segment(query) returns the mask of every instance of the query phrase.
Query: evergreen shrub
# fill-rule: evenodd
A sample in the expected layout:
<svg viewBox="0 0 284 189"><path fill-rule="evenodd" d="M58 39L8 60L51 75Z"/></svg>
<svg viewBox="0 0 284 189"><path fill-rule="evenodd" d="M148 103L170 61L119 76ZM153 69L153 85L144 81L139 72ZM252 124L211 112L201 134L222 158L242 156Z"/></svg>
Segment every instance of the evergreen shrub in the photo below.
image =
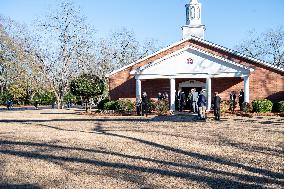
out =
<svg viewBox="0 0 284 189"><path fill-rule="evenodd" d="M269 100L265 99L261 99L259 100L254 100L252 103L253 110L254 112L263 113L271 112L272 111L273 103Z"/></svg>
<svg viewBox="0 0 284 189"><path fill-rule="evenodd" d="M118 108L117 110L121 112L134 112L136 107L134 103L130 100L126 100L128 99L124 100L118 100L117 103L118 104L117 108Z"/></svg>
<svg viewBox="0 0 284 189"><path fill-rule="evenodd" d="M155 104L155 109L158 115L164 115L168 113L169 109L169 102L165 100L158 100Z"/></svg>
<svg viewBox="0 0 284 189"><path fill-rule="evenodd" d="M280 101L280 102L275 103L275 111L278 112L283 113L284 111L284 101Z"/></svg>
<svg viewBox="0 0 284 189"><path fill-rule="evenodd" d="M104 110L118 110L118 102L116 101L108 101L110 102L106 102L103 107Z"/></svg>

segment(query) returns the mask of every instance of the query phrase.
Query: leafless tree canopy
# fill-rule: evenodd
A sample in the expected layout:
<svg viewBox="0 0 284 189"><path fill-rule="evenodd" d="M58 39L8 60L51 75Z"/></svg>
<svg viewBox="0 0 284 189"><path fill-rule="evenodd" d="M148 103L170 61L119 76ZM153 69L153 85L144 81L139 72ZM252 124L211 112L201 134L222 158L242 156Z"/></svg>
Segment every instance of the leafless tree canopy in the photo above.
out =
<svg viewBox="0 0 284 189"><path fill-rule="evenodd" d="M30 95L31 96L33 92L39 88L43 82L43 77L41 73L41 69L35 58L32 43L32 39L25 25L19 24L8 18L1 16L0 19L0 61L0 78L1 94L3 93L4 89L8 89L13 92L15 98L28 98L24 100L28 100Z"/></svg>
<svg viewBox="0 0 284 189"><path fill-rule="evenodd" d="M251 31L248 37L248 39L243 42L239 45L237 46L237 50L250 56L256 58L264 60L276 66L284 68L284 31L283 27L277 27L279 28L271 29L266 32L259 34L255 31Z"/></svg>
<svg viewBox="0 0 284 189"><path fill-rule="evenodd" d="M62 3L57 11L53 11L41 20L40 19L38 24L39 28L38 37L39 46L37 56L44 66L44 72L47 79L54 91L56 96L59 107L62 107L63 98L68 88L69 81L79 75L82 68L84 68L85 56L88 55L92 44L92 29L86 24L86 20L80 13L79 9L75 7L72 3L65 2Z"/></svg>
<svg viewBox="0 0 284 189"><path fill-rule="evenodd" d="M10 19L1 17L0 34L1 41L0 46L0 84L2 93L5 88L9 88L13 93L17 93L22 97L26 92L30 99L32 94L42 89L53 91L57 100L58 108L62 108L64 96L68 90L70 81L82 74L90 74L98 76L106 80L105 75L116 69L129 64L159 49L156 40L148 40L142 43L137 40L134 33L126 28L110 33L110 35L101 39L97 39L93 27L87 23L86 19L74 4L67 1L59 5L57 10L51 10L43 16L35 20L33 27L29 28L22 24L17 23Z"/></svg>
<svg viewBox="0 0 284 189"><path fill-rule="evenodd" d="M96 51L96 75L103 76L112 71L120 68L124 66L132 63L156 51L160 48L157 41L152 39L150 40L146 40L142 43L137 40L134 33L126 28L122 28L121 30L113 32L107 38L99 39L99 40L96 46L97 50Z"/></svg>

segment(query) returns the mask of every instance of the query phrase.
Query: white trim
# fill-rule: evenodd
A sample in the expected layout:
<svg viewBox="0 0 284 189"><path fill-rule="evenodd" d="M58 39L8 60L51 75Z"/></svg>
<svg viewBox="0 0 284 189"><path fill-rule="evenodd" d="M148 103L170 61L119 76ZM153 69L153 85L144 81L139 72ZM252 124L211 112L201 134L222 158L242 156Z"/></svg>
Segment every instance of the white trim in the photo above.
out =
<svg viewBox="0 0 284 189"><path fill-rule="evenodd" d="M206 79L206 86L207 100L207 111L210 111L211 109L211 100L212 86L212 82L210 77L209 77L207 78Z"/></svg>
<svg viewBox="0 0 284 189"><path fill-rule="evenodd" d="M249 91L250 93L250 89L249 85L250 87L249 76L245 76L247 77L244 77L244 102L249 103L250 96Z"/></svg>
<svg viewBox="0 0 284 189"><path fill-rule="evenodd" d="M204 88L206 87L206 83L195 80L190 80L186 81L179 83L179 88L188 87L195 87L195 88L199 87Z"/></svg>
<svg viewBox="0 0 284 189"><path fill-rule="evenodd" d="M202 43L219 49L233 54L243 58L245 58L252 61L263 65L274 69L280 71L284 72L284 68L281 68L273 65L265 61L251 57L242 53L236 51L222 46L205 40L197 37L191 36L186 40L194 39L192 40L198 41Z"/></svg>
<svg viewBox="0 0 284 189"><path fill-rule="evenodd" d="M150 63L140 67L131 71L130 74L133 75L138 74L136 73L141 72L146 69L153 66L158 64L165 60L169 59L170 58L178 55L182 53L186 50L190 48L187 46L183 48L167 55L154 61Z"/></svg>
<svg viewBox="0 0 284 189"><path fill-rule="evenodd" d="M137 60L137 61L123 67L110 73L111 74L107 74L106 77L108 77L121 71L126 69L127 68L139 63L152 57L159 54L160 53L165 51L171 48L181 44L184 42L185 42L189 39L186 39L182 40L172 44L173 45L170 45L156 52L141 59Z"/></svg>
<svg viewBox="0 0 284 189"><path fill-rule="evenodd" d="M141 90L141 80L140 79L136 79L136 101L137 103L140 102L141 96L142 96L141 93L142 95Z"/></svg>
<svg viewBox="0 0 284 189"><path fill-rule="evenodd" d="M198 78L206 78L210 77L213 78L230 77L244 77L249 75L249 72L247 73L236 72L238 73L233 72L235 73L219 73L215 74L201 73L177 73L174 75L168 75L150 74L140 74L135 76L135 79L161 79L178 78L187 78L191 79Z"/></svg>
<svg viewBox="0 0 284 189"><path fill-rule="evenodd" d="M249 72L253 72L254 70L253 68L247 67L241 64L239 64L230 60L226 59L222 57L205 51L192 46L188 46L181 49L163 57L154 61L153 62L140 67L136 69L131 71L130 74L133 75L140 73L145 70L151 67L160 63L165 60L169 59L170 58L178 55L189 49L193 50L211 57L221 61L223 61L233 65L244 69L249 70Z"/></svg>
<svg viewBox="0 0 284 189"><path fill-rule="evenodd" d="M170 81L170 108L171 112L174 112L175 110L175 93L176 91L175 86L176 82L174 78L171 78Z"/></svg>
<svg viewBox="0 0 284 189"><path fill-rule="evenodd" d="M242 53L240 53L234 50L224 47L197 37L191 36L189 37L184 39L166 47L154 53L136 61L119 69L114 71L109 74L106 75L106 77L108 77L121 71L126 69L127 68L139 63L152 57L158 55L158 54L167 50L171 48L181 44L191 39L218 49L231 53L242 58L244 58L260 64L279 71L284 72L284 69L274 66L267 62L254 58L248 56Z"/></svg>
<svg viewBox="0 0 284 189"><path fill-rule="evenodd" d="M230 60L226 59L222 57L206 51L202 50L192 46L190 46L190 49L194 50L207 55L214 58L218 59L218 60L226 62L241 68L249 70L251 72L253 72L255 69L248 67L247 67L243 65Z"/></svg>

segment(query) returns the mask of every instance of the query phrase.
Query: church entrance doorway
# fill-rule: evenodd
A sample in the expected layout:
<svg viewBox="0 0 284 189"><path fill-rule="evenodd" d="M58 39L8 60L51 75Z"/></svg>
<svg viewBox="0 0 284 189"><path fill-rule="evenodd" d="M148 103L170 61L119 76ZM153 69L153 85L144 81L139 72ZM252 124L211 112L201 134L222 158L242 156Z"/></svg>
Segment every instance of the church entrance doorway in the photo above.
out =
<svg viewBox="0 0 284 189"><path fill-rule="evenodd" d="M205 83L198 81L194 80L190 80L188 81L184 81L186 82L179 83L179 89L180 89L185 93L186 101L186 105L184 109L186 110L190 110L191 109L191 105L189 97L189 95L192 89L196 89L196 92L200 93L202 89L204 89L206 87L206 83Z"/></svg>

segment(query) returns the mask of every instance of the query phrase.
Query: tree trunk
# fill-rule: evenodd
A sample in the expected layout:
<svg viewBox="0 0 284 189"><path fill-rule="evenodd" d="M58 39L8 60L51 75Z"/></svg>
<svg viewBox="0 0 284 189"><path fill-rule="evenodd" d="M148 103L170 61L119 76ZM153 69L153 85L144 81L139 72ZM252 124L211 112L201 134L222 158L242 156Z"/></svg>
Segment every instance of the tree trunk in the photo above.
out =
<svg viewBox="0 0 284 189"><path fill-rule="evenodd" d="M64 107L63 100L63 96L59 96L57 99L57 109L63 109Z"/></svg>
<svg viewBox="0 0 284 189"><path fill-rule="evenodd" d="M89 113L90 112L90 108L89 99L86 99L85 101L85 105L86 113Z"/></svg>
<svg viewBox="0 0 284 189"><path fill-rule="evenodd" d="M57 109L60 109L61 105L61 103L59 99L57 99Z"/></svg>

